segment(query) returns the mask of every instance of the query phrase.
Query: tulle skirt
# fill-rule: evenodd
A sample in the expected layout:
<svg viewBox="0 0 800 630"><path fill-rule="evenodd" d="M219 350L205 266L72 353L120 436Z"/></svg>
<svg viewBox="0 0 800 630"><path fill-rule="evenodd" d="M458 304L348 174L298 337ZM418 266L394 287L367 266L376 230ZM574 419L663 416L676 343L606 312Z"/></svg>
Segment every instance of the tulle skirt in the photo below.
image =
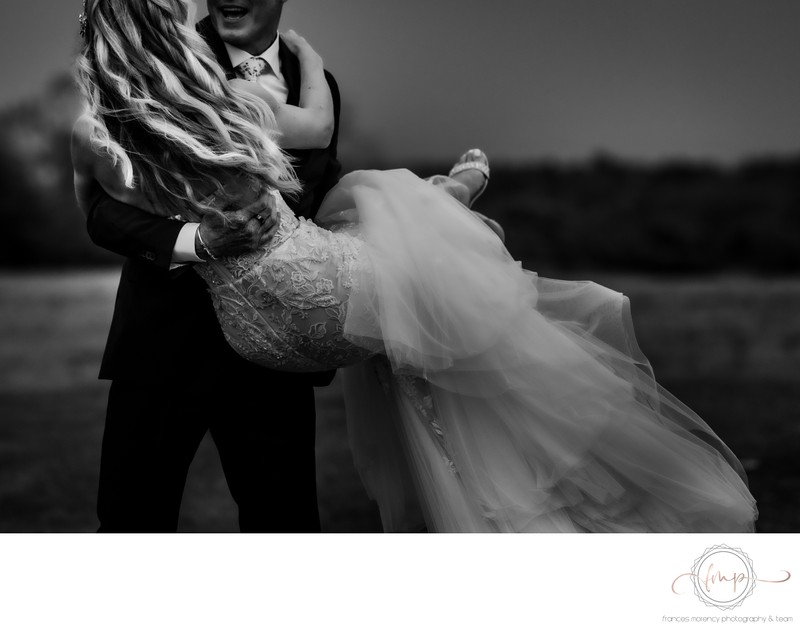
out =
<svg viewBox="0 0 800 630"><path fill-rule="evenodd" d="M357 468L371 497L378 503L385 531L493 532L753 532L757 511L739 460L700 417L657 384L649 363L636 343L627 297L594 283L546 279L520 267L492 231L449 195L405 170L356 172L346 176L324 201L316 221L331 228L357 224L368 260L350 298L343 334L350 342L370 348L382 343L383 355L342 370L351 447Z"/></svg>

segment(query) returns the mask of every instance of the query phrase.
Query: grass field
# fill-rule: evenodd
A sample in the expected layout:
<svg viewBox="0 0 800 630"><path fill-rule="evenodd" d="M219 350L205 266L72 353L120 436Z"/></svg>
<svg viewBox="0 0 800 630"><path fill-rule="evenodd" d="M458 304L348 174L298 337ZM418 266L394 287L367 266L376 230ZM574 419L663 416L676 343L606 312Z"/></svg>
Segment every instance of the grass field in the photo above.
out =
<svg viewBox="0 0 800 630"><path fill-rule="evenodd" d="M595 279L630 296L641 347L651 360L661 383L696 410L744 460L760 510L760 532L800 532L800 421L800 387L800 280L729 277L678 279L592 275ZM0 274L0 532L91 532L97 527L94 506L107 384L95 379L112 311L117 271ZM348 451L342 402L337 381L330 387L318 390L318 478L323 529L328 532L361 532L380 531L375 506L365 496ZM190 471L179 529L186 532L236 532L235 506L229 496L212 442L204 440Z"/></svg>

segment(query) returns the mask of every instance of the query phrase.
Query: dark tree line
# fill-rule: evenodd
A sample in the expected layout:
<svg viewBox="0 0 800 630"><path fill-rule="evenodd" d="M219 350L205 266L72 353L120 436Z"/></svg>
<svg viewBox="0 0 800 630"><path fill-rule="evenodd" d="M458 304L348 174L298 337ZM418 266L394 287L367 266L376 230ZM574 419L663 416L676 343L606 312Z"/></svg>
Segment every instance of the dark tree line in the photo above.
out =
<svg viewBox="0 0 800 630"><path fill-rule="evenodd" d="M119 257L95 246L86 233L84 218L75 201L70 152L71 125L80 111L76 90L69 76L62 76L51 85L40 98L20 104L0 115L0 214L2 221L0 232L0 267L12 268L105 265L118 263Z"/></svg>
<svg viewBox="0 0 800 630"><path fill-rule="evenodd" d="M499 220L505 228L509 250L529 268L548 271L596 269L656 273L720 273L724 272L793 273L800 271L800 151L797 157L752 160L730 167L711 163L674 162L649 165L632 163L605 156L579 163L543 162L512 166L493 166L491 184L475 208ZM2 219L0 234L0 266L8 268L118 264L119 258L93 245L86 234L84 219L74 200L69 143L71 126L80 109L71 78L62 76L41 97L0 114L0 180ZM445 171L447 165L420 164L410 169L422 176Z"/></svg>
<svg viewBox="0 0 800 630"><path fill-rule="evenodd" d="M493 170L491 184L475 208L499 220L506 229L508 247L513 254L532 269L639 271L653 273L713 273L732 272L781 274L800 272L800 156L794 158L753 160L731 167L702 163L679 162L640 166L604 156L575 166L548 163Z"/></svg>

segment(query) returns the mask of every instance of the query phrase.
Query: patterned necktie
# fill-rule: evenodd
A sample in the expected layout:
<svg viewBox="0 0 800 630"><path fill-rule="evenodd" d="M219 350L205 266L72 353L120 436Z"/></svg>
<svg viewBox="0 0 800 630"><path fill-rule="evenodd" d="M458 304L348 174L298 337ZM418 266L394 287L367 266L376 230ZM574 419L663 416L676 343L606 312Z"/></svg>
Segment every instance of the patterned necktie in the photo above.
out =
<svg viewBox="0 0 800 630"><path fill-rule="evenodd" d="M252 57L235 67L235 71L239 77L248 81L257 81L258 77L267 72L270 68L270 67L267 61L260 57Z"/></svg>

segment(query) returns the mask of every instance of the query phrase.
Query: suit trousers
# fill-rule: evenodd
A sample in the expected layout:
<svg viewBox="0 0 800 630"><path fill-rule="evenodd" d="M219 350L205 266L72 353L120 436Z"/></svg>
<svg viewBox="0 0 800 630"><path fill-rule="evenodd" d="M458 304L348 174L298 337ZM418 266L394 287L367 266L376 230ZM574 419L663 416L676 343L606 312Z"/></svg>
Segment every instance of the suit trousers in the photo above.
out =
<svg viewBox="0 0 800 630"><path fill-rule="evenodd" d="M212 380L207 383L156 383L116 380L111 383L102 447L98 502L99 532L177 532L181 501L189 467L203 437L209 430L217 448L228 487L238 507L239 528L243 532L320 532L315 465L315 422L314 389L307 383L294 383L289 379L259 378L249 376L242 380Z"/></svg>

